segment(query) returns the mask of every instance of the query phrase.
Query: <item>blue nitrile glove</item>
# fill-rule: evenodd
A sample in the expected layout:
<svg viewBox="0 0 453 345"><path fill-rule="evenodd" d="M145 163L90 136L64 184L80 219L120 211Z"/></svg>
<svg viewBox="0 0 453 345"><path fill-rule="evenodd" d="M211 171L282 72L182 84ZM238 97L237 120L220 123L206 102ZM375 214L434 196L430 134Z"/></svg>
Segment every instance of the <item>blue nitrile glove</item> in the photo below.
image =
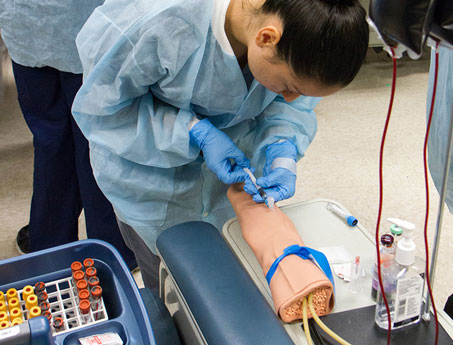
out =
<svg viewBox="0 0 453 345"><path fill-rule="evenodd" d="M295 191L297 169L296 171L297 148L291 141L287 140L281 142L275 143L268 146L266 152L266 160L263 172L263 177L257 178L257 184L264 189L268 197L273 197L275 202L289 198L294 195ZM247 179L244 188L245 191L253 196L253 200L258 203L265 202L259 194L256 188L252 183L250 179Z"/></svg>
<svg viewBox="0 0 453 345"><path fill-rule="evenodd" d="M212 125L208 119L203 119L195 124L189 132L191 141L197 144L203 153L203 157L208 168L215 173L219 180L226 184L230 184L244 181L248 175L243 171L243 167L250 167L250 162L244 154L233 142L227 135ZM235 160L233 164L231 160Z"/></svg>

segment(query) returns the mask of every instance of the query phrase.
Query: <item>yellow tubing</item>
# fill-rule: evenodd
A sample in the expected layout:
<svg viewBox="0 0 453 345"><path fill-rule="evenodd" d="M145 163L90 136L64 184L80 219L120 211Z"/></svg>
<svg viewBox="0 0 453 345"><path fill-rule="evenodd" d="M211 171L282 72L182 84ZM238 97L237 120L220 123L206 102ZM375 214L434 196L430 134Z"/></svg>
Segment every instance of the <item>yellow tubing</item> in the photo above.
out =
<svg viewBox="0 0 453 345"><path fill-rule="evenodd" d="M316 313L313 306L313 297L311 293L308 298L308 302L311 313L315 321L321 329L322 329L330 336L335 340L342 345L351 345L351 344L343 339L326 326L319 318Z"/></svg>
<svg viewBox="0 0 453 345"><path fill-rule="evenodd" d="M308 325L307 308L307 299L305 298L303 298L303 303L302 307L303 315L303 327L307 342L308 345L313 345L312 339L310 333Z"/></svg>

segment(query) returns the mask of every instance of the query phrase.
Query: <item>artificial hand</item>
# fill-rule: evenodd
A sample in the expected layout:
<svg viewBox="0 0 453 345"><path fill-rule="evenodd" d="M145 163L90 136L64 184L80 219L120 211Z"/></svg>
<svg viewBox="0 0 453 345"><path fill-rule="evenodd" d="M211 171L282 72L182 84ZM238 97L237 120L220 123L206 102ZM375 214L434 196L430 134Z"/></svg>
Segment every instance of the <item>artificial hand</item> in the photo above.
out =
<svg viewBox="0 0 453 345"><path fill-rule="evenodd" d="M233 142L227 135L212 125L208 119L203 119L195 124L189 132L191 141L195 142L202 152L205 161L208 168L215 173L219 180L226 184L231 184L244 181L248 175L244 172L243 168L250 168L250 162L244 154Z"/></svg>
<svg viewBox="0 0 453 345"><path fill-rule="evenodd" d="M297 148L291 141L285 139L285 141L274 143L268 146L266 153L266 160L263 172L263 177L258 178L256 182L259 186L263 188L268 197L273 197L275 202L289 198L294 195L296 182L296 170ZM244 190L253 196L253 200L258 203L265 202L250 179L247 179L244 186Z"/></svg>

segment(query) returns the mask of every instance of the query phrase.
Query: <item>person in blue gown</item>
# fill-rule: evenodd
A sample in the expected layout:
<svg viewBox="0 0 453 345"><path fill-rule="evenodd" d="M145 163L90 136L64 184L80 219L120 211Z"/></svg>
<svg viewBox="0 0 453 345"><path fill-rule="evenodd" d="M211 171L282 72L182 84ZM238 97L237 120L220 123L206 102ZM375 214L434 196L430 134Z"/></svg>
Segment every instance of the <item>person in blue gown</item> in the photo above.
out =
<svg viewBox="0 0 453 345"><path fill-rule="evenodd" d="M82 82L82 65L78 55L75 43L76 35L94 9L103 3L103 0L79 0L75 2L70 0L0 0L0 28L2 37L10 55L18 94L18 101L26 122L33 135L34 157L33 194L31 203L29 224L19 231L16 240L18 248L25 253L36 251L78 240L78 219L84 208L87 237L105 240L116 247L122 255L130 269L135 269L137 265L134 254L126 245L122 237L111 205L99 188L94 178L90 164L88 142L81 132L74 120L71 113L72 102Z"/></svg>
<svg viewBox="0 0 453 345"><path fill-rule="evenodd" d="M364 10L356 0L165 0L108 0L101 6L96 8L77 36L76 43L83 66L84 82L76 96L72 110L74 118L89 141L92 166L98 185L113 205L125 241L135 252L146 286L157 286L156 238L167 228L186 221L201 220L211 223L219 229L234 213L226 198L226 191L230 183L245 181L244 189L258 202L264 202L243 169L250 168L259 176L257 183L277 202L290 197L295 193L296 163L304 154L316 133L317 125L314 109L322 97L335 93L353 80L365 58L369 34Z"/></svg>

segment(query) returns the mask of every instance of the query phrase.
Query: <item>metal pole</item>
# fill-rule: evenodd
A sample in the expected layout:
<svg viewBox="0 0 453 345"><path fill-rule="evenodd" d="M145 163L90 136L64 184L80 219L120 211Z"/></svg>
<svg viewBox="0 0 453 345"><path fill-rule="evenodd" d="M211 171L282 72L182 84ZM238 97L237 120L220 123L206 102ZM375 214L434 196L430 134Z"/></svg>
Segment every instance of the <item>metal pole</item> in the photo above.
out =
<svg viewBox="0 0 453 345"><path fill-rule="evenodd" d="M436 267L442 224L443 212L444 208L446 195L446 191L448 180L451 156L451 150L453 139L452 130L453 132L453 103L452 105L450 119L449 133L448 142L448 148L447 146L442 187L440 193L440 197L437 220L436 223L436 230L434 238L434 244L432 250L431 260L430 267L430 274L428 278L433 285ZM423 320L428 321L430 320L430 315L429 311L431 302L429 293L427 290L426 298L426 302L424 307Z"/></svg>

